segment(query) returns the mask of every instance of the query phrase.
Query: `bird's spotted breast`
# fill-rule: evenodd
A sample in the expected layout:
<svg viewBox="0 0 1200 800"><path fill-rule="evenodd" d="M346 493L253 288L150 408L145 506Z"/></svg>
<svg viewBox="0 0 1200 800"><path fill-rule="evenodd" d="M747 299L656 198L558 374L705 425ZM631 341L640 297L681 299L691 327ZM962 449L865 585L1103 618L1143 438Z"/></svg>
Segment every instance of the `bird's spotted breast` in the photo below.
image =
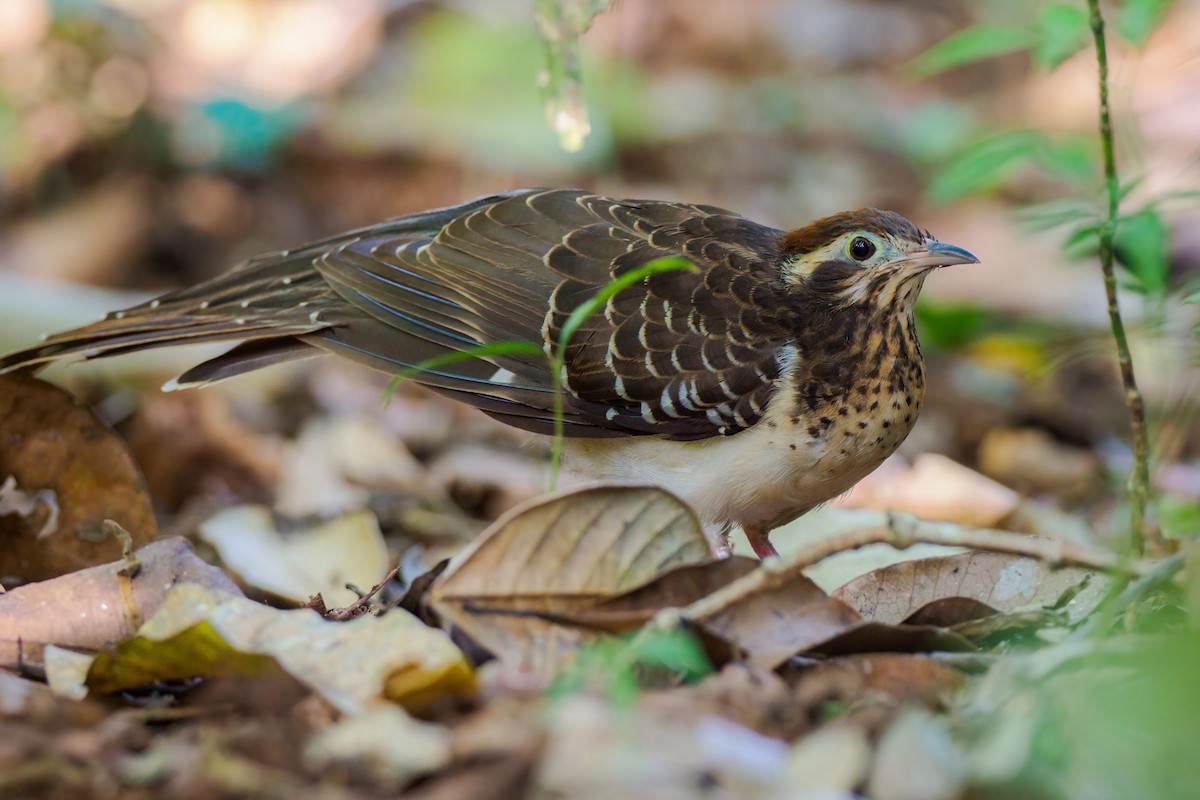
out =
<svg viewBox="0 0 1200 800"><path fill-rule="evenodd" d="M845 390L810 401L811 389L797 382L807 373L794 354L777 390L758 424L735 435L689 442L669 442L656 438L567 440L566 464L572 470L589 478L654 483L674 492L691 505L708 526L732 519L744 525L780 525L847 491L897 449L916 419L923 393L923 371L919 365L884 353Z"/></svg>

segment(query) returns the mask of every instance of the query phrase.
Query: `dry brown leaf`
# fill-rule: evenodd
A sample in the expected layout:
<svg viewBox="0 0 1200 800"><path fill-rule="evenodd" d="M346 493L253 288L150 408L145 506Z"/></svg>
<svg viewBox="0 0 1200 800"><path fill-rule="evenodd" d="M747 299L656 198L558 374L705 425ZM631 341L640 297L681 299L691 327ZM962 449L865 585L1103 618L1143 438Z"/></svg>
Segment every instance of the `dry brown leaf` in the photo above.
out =
<svg viewBox="0 0 1200 800"><path fill-rule="evenodd" d="M133 577L120 575L127 568L124 560L102 565L37 583L27 584L0 595L0 665L11 667L20 662L27 665L40 663L44 644L55 644L65 647L95 650L124 641L133 636L137 626L158 612L170 587L180 583L200 584L218 591L240 596L237 586L223 572L201 560L185 540L173 537L156 541L136 551L135 556L140 567Z"/></svg>
<svg viewBox="0 0 1200 800"><path fill-rule="evenodd" d="M613 632L627 631L647 623L659 612L667 608L683 607L715 591L752 571L761 563L757 559L738 556L686 565L671 569L641 586L611 598L598 602L595 606L573 614L565 614L562 618L587 627L594 627Z"/></svg>
<svg viewBox="0 0 1200 800"><path fill-rule="evenodd" d="M0 484L13 477L12 489L48 500L45 512L22 515L11 513L0 516L0 577L26 582L43 580L115 559L121 556L121 544L102 532L103 521L112 519L132 535L135 548L152 540L158 533L150 500L141 473L125 445L108 424L64 390L28 375L0 375ZM58 510L56 529L45 531L51 502Z"/></svg>
<svg viewBox="0 0 1200 800"><path fill-rule="evenodd" d="M742 650L750 664L774 669L795 654L804 652L856 626L862 620L856 612L841 602L829 596L807 577L797 573L781 586L767 588L739 598L712 613L692 618L694 622Z"/></svg>
<svg viewBox="0 0 1200 800"><path fill-rule="evenodd" d="M287 515L326 514L364 507L373 491L413 491L425 494L436 494L421 465L403 444L390 435L378 419L364 414L312 420L304 428L296 442L285 450L281 465L281 473L276 492L276 508Z"/></svg>
<svg viewBox="0 0 1200 800"><path fill-rule="evenodd" d="M951 735L946 724L922 709L909 709L899 716L881 738L868 783L868 795L879 800L953 800L962 796L968 777L967 759Z"/></svg>
<svg viewBox="0 0 1200 800"><path fill-rule="evenodd" d="M922 606L903 620L904 625L926 625L946 628L990 617L998 613L995 608L972 598L956 596L938 599Z"/></svg>
<svg viewBox="0 0 1200 800"><path fill-rule="evenodd" d="M463 507L486 518L495 518L522 503L535 498L544 491L548 476L545 460L532 458L528 454L465 442L442 453L429 464L430 479L436 485L447 487Z"/></svg>
<svg viewBox="0 0 1200 800"><path fill-rule="evenodd" d="M122 431L145 476L152 496L160 507L176 511L197 497L235 498L235 502L267 502L278 478L283 440L255 430L232 413L227 396L216 392L187 391L151 394L141 398L136 412Z"/></svg>
<svg viewBox="0 0 1200 800"><path fill-rule="evenodd" d="M641 704L626 709L589 694L567 696L547 707L544 717L547 732L546 747L537 769L533 797L606 798L786 797L781 791L789 749L787 744L710 713L702 704L689 709L651 707ZM707 793L698 788L706 785L712 787Z"/></svg>
<svg viewBox="0 0 1200 800"><path fill-rule="evenodd" d="M159 611L138 630L137 636L92 658L47 647L47 678L56 691L74 697L91 690L107 693L144 685L154 681L219 674L260 674L278 665L345 714L358 713L385 699L418 709L445 697L474 691L473 673L447 635L396 609L382 616L366 615L344 622L331 622L309 609L282 610L192 584L182 584L170 589Z"/></svg>
<svg viewBox="0 0 1200 800"><path fill-rule="evenodd" d="M921 655L902 653L870 653L833 658L801 671L791 698L792 713L802 716L811 725L816 725L834 715L839 723L853 725L871 734L886 725L900 709L914 705L936 710L944 706L965 681L964 676L953 668Z"/></svg>
<svg viewBox="0 0 1200 800"><path fill-rule="evenodd" d="M850 508L867 508L891 511L907 511L923 519L950 522L975 527L996 527L1017 508L1020 498L1013 490L967 467L939 454L926 453L919 455L908 468L890 461L887 469L880 469L859 483L850 494L835 503Z"/></svg>
<svg viewBox="0 0 1200 800"><path fill-rule="evenodd" d="M874 653L838 657L804 670L796 686L797 697L804 700L826 697L838 701L847 702L873 693L886 695L898 704L922 704L933 708L963 684L965 679L961 673L949 666L921 655L901 653Z"/></svg>
<svg viewBox="0 0 1200 800"><path fill-rule="evenodd" d="M741 576L681 609L680 617L705 637L726 644L728 650L739 652L748 663L764 668L776 668L794 656L810 653L826 655L896 651L963 650L974 649L969 641L955 633L938 628L910 625L887 625L866 620L853 608L824 592L816 583L800 572L766 565Z"/></svg>
<svg viewBox="0 0 1200 800"><path fill-rule="evenodd" d="M535 752L524 752L451 766L444 774L434 776L404 793L406 800L496 800L507 800L526 796L526 789L530 781L530 776L539 755Z"/></svg>
<svg viewBox="0 0 1200 800"><path fill-rule="evenodd" d="M1069 620L1073 622L1087 615L1103 596L1109 581L1101 574L1077 568L1053 569L1045 563L1035 559L1000 553L971 552L952 556L903 562L862 575L834 591L833 595L854 608L867 619L884 623L900 623L928 604L947 598L967 598L1004 612L1056 605L1067 593L1079 590L1066 607Z"/></svg>
<svg viewBox="0 0 1200 800"><path fill-rule="evenodd" d="M774 671L745 664L732 663L695 684L674 688L669 691L647 692L639 700L639 704L669 717L684 717L701 713L716 715L767 736L789 741L811 728L808 710L795 703L791 687Z"/></svg>
<svg viewBox="0 0 1200 800"><path fill-rule="evenodd" d="M500 658L552 670L561 653L594 634L549 622L541 615L573 613L614 595L638 587L671 567L703 561L710 556L709 544L694 513L682 501L661 489L641 486L598 485L576 489L522 505L503 517L454 559L432 587L430 597L436 611Z"/></svg>
<svg viewBox="0 0 1200 800"><path fill-rule="evenodd" d="M544 745L541 719L544 708L540 699L520 699L512 695L491 697L488 703L453 728L453 762L440 772L404 793L405 800L506 800L525 796L525 786Z"/></svg>
<svg viewBox="0 0 1200 800"><path fill-rule="evenodd" d="M918 653L938 651L957 652L971 651L976 649L969 640L951 630L936 627L913 625L893 625L869 621L862 621L851 627L811 646L807 652L827 656L880 653Z"/></svg>
<svg viewBox="0 0 1200 800"><path fill-rule="evenodd" d="M1080 498L1103 487L1104 460L1095 452L1056 441L1047 431L1035 428L996 428L989 431L979 444L978 459L982 473L1030 494L1049 493L1074 498Z"/></svg>
<svg viewBox="0 0 1200 800"><path fill-rule="evenodd" d="M451 734L442 726L416 720L398 706L380 704L346 717L319 732L305 745L304 758L307 767L318 774L332 768L348 769L394 791L418 776L439 769L449 762L452 752Z"/></svg>
<svg viewBox="0 0 1200 800"><path fill-rule="evenodd" d="M848 798L857 796L853 790L867 778L873 750L865 733L857 726L845 724L830 724L822 727L800 740L794 745L788 758L786 785L798 797Z"/></svg>
<svg viewBox="0 0 1200 800"><path fill-rule="evenodd" d="M319 593L322 597L329 608L352 604L359 596L345 587L348 583L365 590L380 582L388 571L390 556L375 518L367 511L349 512L311 527L284 535L279 532L269 511L262 506L241 506L224 510L200 525L200 536L217 549L223 564L248 584L276 596L302 603Z"/></svg>

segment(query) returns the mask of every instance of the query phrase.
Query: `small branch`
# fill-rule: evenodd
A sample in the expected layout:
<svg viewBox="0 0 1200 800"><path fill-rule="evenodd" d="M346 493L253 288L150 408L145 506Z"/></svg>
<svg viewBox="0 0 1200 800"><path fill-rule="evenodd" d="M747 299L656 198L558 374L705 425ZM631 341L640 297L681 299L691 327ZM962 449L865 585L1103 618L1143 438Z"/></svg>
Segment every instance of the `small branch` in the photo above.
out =
<svg viewBox="0 0 1200 800"><path fill-rule="evenodd" d="M398 564L390 570L384 578L369 591L351 604L342 608L328 610L323 615L328 621L344 621L361 616L368 612L370 601L388 583L395 578L401 568Z"/></svg>
<svg viewBox="0 0 1200 800"><path fill-rule="evenodd" d="M562 463L565 437L564 422L565 417L563 376L565 361L565 345L560 345L554 356L549 359L550 367L553 372L552 380L553 386L553 410L554 420L549 481L549 492L557 492L558 480Z"/></svg>
<svg viewBox="0 0 1200 800"><path fill-rule="evenodd" d="M1117 356L1129 413L1134 459L1134 465L1129 481L1131 512L1130 552L1138 558L1144 551L1146 509L1149 493L1149 449L1143 398L1135 380L1132 359L1119 307L1114 266L1114 239L1119 217L1120 190L1115 161L1114 142L1109 104L1108 65L1104 20L1097 0L1088 0L1091 28L1095 45L1098 65L1099 100L1099 128L1103 153L1107 195L1107 213L1098 230L1099 254L1107 297L1109 317L1117 350Z"/></svg>
<svg viewBox="0 0 1200 800"><path fill-rule="evenodd" d="M802 570L831 556L873 544L888 544L897 549L905 549L916 544L932 544L1003 553L1032 558L1054 565L1068 565L1139 577L1150 572L1154 566L1143 562L1131 563L1115 554L1063 540L1044 539L1005 531L970 528L952 524L925 521L906 515L890 515L888 524L851 531L813 543L784 559L768 559L763 566L679 611L684 619L701 619L750 595L784 585Z"/></svg>

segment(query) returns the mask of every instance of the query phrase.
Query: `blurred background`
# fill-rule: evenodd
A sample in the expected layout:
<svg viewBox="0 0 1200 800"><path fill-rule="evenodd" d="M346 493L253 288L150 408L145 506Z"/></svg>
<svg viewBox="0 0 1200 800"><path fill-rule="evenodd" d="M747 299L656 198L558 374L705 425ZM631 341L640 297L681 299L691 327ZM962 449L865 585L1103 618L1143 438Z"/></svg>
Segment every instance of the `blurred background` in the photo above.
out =
<svg viewBox="0 0 1200 800"><path fill-rule="evenodd" d="M0 348L23 346L43 332L87 321L129 299L210 277L246 257L402 214L519 186L579 186L620 196L678 199L715 204L785 229L849 207L892 208L982 257L982 266L941 271L928 282L919 314L933 375L927 409L905 452L940 451L1020 492L1085 507L1090 520L1107 519L1129 460L1121 395L1113 367L1092 227L1101 189L1094 56L1079 26L1082 10L1028 0L891 2L863 0L616 0L573 42L603 2L489 0L2 0L0 15ZM1119 165L1128 186L1119 252L1140 377L1150 397L1168 528L1200 521L1193 297L1200 265L1200 1L1114 5L1113 78ZM178 419L197 420L202 406L221 404L220 423L291 441L312 409L334 416L348 405L375 413L382 379L331 363L230 385L235 399L163 399L138 390L197 358L184 353L60 372L130 435L161 503L176 509L197 495L250 495L245 477L156 476L155 453L188 423L153 418L146 404L182 404ZM486 518L543 480L535 464L512 486L458 490L458 505ZM409 410L383 420L429 468L433 420L461 412ZM470 442L512 440L471 416ZM271 470L265 445L238 470ZM249 397L264 380L274 393L271 407Z"/></svg>

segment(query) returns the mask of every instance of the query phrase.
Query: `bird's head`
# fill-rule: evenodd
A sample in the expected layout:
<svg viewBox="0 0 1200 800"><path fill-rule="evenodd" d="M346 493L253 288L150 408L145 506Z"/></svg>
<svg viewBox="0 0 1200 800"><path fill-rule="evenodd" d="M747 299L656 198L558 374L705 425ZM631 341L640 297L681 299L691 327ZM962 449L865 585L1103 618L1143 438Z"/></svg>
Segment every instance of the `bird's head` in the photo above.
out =
<svg viewBox="0 0 1200 800"><path fill-rule="evenodd" d="M928 231L921 230L900 214L876 209L860 209L826 217L784 234L780 241L786 257L782 278L794 289L811 297L816 296L837 306L865 303L895 309L897 303L911 307L928 271L938 267L979 262L978 258L963 248L937 241Z"/></svg>

